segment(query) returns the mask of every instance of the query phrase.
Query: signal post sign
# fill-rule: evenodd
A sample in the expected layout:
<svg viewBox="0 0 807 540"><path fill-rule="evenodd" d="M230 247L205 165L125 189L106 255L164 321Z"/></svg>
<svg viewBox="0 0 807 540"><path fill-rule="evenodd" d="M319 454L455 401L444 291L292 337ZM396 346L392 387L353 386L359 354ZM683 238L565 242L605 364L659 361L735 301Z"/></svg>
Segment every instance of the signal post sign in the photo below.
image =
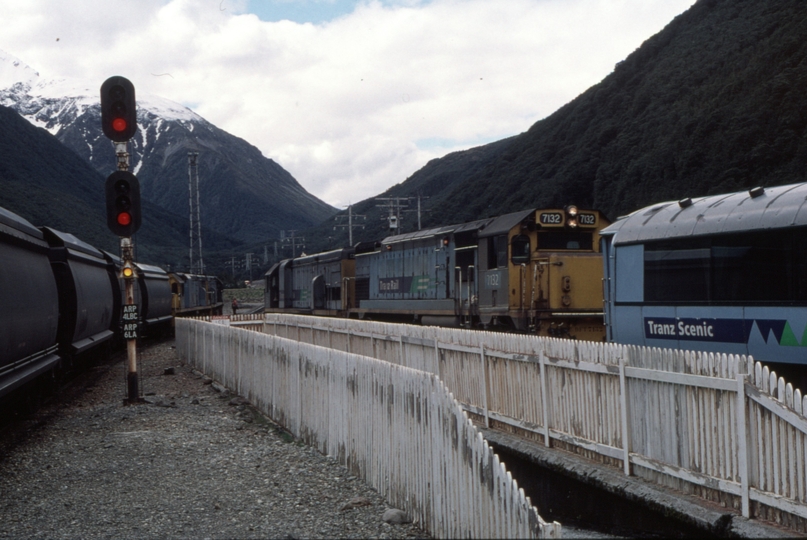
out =
<svg viewBox="0 0 807 540"><path fill-rule="evenodd" d="M123 308L122 321L124 338L128 340L131 339L137 339L138 335L138 324L139 318L137 305L125 305Z"/></svg>

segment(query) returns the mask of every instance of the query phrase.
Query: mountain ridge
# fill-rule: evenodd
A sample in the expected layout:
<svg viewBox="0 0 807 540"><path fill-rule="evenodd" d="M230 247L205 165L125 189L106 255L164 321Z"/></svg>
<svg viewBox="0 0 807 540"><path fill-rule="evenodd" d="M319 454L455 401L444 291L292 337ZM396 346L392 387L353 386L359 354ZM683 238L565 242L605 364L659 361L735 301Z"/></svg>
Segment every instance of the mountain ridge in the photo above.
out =
<svg viewBox="0 0 807 540"><path fill-rule="evenodd" d="M142 198L170 213L188 220L188 151L199 152L198 164L202 221L207 228L234 239L239 245L275 240L284 229L302 229L313 225L334 214L337 210L308 193L288 172L249 143L220 129L189 109L158 96L137 92L139 130L128 144L131 157L130 169L140 179ZM0 104L11 107L34 125L42 127L104 175L116 170L116 159L113 144L101 134L99 93L93 84L72 79L47 79L8 53L0 53Z"/></svg>
<svg viewBox="0 0 807 540"><path fill-rule="evenodd" d="M0 206L19 215L37 226L46 226L75 235L84 241L113 253L118 253L120 240L107 229L104 194L104 177L44 129L33 126L12 109L0 105ZM186 221L171 214L147 201L143 201L143 213L148 216L135 238L135 246L139 261L165 266L173 264L173 257L178 251L186 249ZM205 228L203 233L212 249L224 249L235 241Z"/></svg>

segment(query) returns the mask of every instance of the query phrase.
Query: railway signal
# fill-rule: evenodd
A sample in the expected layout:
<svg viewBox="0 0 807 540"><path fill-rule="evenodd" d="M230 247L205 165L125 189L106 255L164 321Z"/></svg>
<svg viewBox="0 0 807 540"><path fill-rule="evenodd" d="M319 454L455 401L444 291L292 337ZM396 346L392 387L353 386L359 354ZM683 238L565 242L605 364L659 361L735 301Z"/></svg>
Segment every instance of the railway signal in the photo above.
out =
<svg viewBox="0 0 807 540"><path fill-rule="evenodd" d="M114 76L107 79L102 85L100 91L102 128L105 135L114 142L117 159L117 170L106 179L105 192L108 226L112 232L120 237L122 266L120 277L125 280L125 296L123 309L124 337L127 342L128 364L127 384L128 388L128 399L124 402L128 404L140 403L137 367L137 342L136 321L138 317L134 293L134 283L137 276L134 266L132 235L136 233L141 224L140 199L140 187L136 176L128 171L129 163L128 142L137 130L135 93L134 86L128 79L120 76Z"/></svg>
<svg viewBox="0 0 807 540"><path fill-rule="evenodd" d="M123 237L129 237L136 233L141 224L140 199L140 191L139 182L135 175L127 171L120 170L111 174L106 181L105 188L107 215L107 223L110 230L118 236Z"/></svg>
<svg viewBox="0 0 807 540"><path fill-rule="evenodd" d="M135 90L133 84L126 78L119 76L112 76L101 85L101 106L102 126L105 136L115 142L124 142L130 140L137 130Z"/></svg>

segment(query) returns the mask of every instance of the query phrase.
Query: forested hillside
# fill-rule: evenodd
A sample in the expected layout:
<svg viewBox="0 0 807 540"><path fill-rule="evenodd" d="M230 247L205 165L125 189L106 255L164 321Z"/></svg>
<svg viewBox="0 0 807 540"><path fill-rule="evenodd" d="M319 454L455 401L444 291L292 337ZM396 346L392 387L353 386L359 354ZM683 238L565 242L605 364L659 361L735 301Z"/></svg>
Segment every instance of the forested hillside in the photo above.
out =
<svg viewBox="0 0 807 540"><path fill-rule="evenodd" d="M382 196L428 195L424 224L435 225L460 222L536 206L563 206L569 204L598 208L613 218L659 201L741 190L758 185L769 186L805 181L807 170L807 0L701 0L621 62L607 78L525 132L509 139L434 160ZM355 211L371 215L365 238L384 234L379 211L370 199L355 206ZM410 217L405 230L412 230L413 222ZM343 234L335 240L346 245Z"/></svg>
<svg viewBox="0 0 807 540"><path fill-rule="evenodd" d="M498 209L513 208L527 202L536 206L574 203L599 208L613 217L661 200L728 192L760 185L774 185L804 181L807 170L807 2L800 0L743 1L731 0L702 0L627 58L605 80L516 139L499 159L454 187L449 196L452 216L474 216L489 204Z"/></svg>

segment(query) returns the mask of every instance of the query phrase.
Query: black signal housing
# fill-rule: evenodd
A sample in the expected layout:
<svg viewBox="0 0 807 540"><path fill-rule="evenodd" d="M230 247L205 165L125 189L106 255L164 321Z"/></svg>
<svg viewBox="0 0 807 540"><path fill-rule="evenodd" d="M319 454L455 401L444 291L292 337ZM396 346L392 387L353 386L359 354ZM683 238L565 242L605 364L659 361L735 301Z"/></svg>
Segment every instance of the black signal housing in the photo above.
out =
<svg viewBox="0 0 807 540"><path fill-rule="evenodd" d="M120 76L114 76L107 79L101 86L101 105L102 127L105 136L115 142L125 142L132 138L137 130L136 103L134 86L127 78Z"/></svg>
<svg viewBox="0 0 807 540"><path fill-rule="evenodd" d="M139 182L135 175L127 171L116 171L107 178L105 185L105 190L107 214L107 223L110 230L119 237L130 237L135 234L141 225L140 192Z"/></svg>

